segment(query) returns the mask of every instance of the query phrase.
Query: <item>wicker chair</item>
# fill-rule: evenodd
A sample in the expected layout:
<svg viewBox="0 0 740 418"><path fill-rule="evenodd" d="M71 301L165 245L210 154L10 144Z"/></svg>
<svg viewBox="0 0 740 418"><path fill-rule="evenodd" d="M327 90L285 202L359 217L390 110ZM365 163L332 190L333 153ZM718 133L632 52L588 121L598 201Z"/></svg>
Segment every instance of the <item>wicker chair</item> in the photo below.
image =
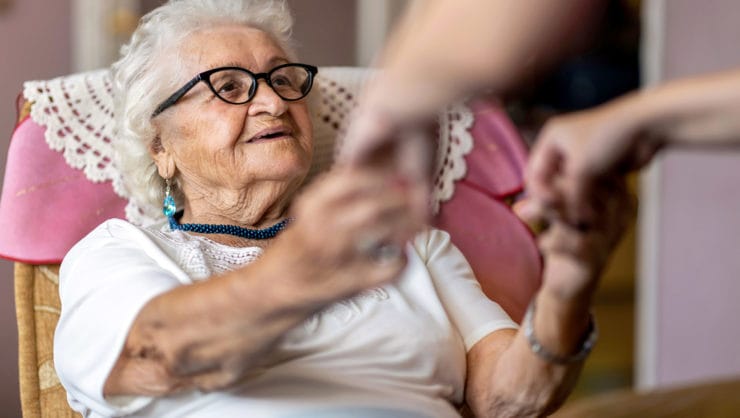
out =
<svg viewBox="0 0 740 418"><path fill-rule="evenodd" d="M21 404L24 418L39 417L71 418L81 416L69 408L66 399L66 392L57 378L53 363L53 338L61 307L58 292L58 277L59 265L34 265L22 263L15 263L15 299L18 327L19 349L19 373Z"/></svg>

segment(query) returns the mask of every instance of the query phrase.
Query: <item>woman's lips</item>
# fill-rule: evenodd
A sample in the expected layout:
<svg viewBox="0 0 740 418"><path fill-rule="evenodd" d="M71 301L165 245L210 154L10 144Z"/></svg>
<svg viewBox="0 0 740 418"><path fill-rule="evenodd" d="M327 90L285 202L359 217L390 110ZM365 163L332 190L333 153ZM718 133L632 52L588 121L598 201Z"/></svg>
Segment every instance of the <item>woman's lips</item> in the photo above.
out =
<svg viewBox="0 0 740 418"><path fill-rule="evenodd" d="M292 135L292 130L285 126L276 127L265 129L259 132L253 136L247 141L248 143L257 142L268 141L266 140L283 139Z"/></svg>

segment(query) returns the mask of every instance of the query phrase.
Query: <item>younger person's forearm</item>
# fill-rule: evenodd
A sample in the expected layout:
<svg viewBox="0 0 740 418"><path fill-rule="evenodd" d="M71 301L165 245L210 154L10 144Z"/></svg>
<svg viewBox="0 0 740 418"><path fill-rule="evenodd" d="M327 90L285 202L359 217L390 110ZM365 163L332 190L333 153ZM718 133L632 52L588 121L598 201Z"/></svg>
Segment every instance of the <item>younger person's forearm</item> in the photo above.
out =
<svg viewBox="0 0 740 418"><path fill-rule="evenodd" d="M632 115L641 132L665 145L740 145L740 71L735 71L698 77L676 81L638 92L626 98L621 106Z"/></svg>
<svg viewBox="0 0 740 418"><path fill-rule="evenodd" d="M368 92L369 101L380 107L384 107L404 120L426 117L448 103L470 93L486 89L500 94L507 91L536 71L548 66L563 54L573 33L598 12L600 3L592 0L570 0L562 2L541 2L534 0L436 0L415 9L417 13L406 16L391 38L379 62L389 76Z"/></svg>

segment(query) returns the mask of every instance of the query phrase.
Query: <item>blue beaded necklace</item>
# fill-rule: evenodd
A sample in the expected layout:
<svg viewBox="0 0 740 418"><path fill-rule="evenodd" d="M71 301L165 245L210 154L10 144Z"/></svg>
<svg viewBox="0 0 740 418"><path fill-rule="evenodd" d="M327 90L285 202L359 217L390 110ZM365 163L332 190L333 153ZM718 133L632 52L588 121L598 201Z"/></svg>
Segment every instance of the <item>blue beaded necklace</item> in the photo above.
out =
<svg viewBox="0 0 740 418"><path fill-rule="evenodd" d="M182 211L177 214L169 215L168 218L171 230L180 230L190 232L209 234L226 234L252 240L261 240L273 238L286 227L290 220L289 217L269 227L261 229L249 229L233 225L219 224L194 224L192 223L180 224L177 219L182 215Z"/></svg>

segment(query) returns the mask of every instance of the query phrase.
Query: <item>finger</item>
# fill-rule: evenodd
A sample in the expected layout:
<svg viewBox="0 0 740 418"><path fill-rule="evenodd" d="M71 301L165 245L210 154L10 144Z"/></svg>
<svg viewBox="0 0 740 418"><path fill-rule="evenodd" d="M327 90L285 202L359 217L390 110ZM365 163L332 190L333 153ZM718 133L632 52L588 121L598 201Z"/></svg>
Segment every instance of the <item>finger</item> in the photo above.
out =
<svg viewBox="0 0 740 418"><path fill-rule="evenodd" d="M572 225L582 229L591 225L597 216L595 193L599 191L590 184L585 184L578 179L567 175L558 180L559 185L560 197L559 205L563 220Z"/></svg>
<svg viewBox="0 0 740 418"><path fill-rule="evenodd" d="M431 198L432 200L431 186L430 182L427 181L413 185L408 189L408 195L410 210L412 217L411 221L413 230L419 231L425 227L430 221L432 215Z"/></svg>
<svg viewBox="0 0 740 418"><path fill-rule="evenodd" d="M329 206L335 206L347 201L351 201L358 196L367 194L374 195L381 193L393 184L394 180L391 174L375 170L339 168L323 175L302 193L299 200L305 205L313 208L317 206L322 210Z"/></svg>
<svg viewBox="0 0 740 418"><path fill-rule="evenodd" d="M342 147L340 150L337 161L341 165L357 166L363 163L380 148L393 140L393 129L389 118L382 116L379 112L363 108L358 108L351 117L351 121L346 134L342 142Z"/></svg>
<svg viewBox="0 0 740 418"><path fill-rule="evenodd" d="M396 165L402 180L406 184L411 204L411 209L418 227L428 222L431 212L431 180L434 152L434 143L422 130L415 130L402 140L399 146Z"/></svg>
<svg viewBox="0 0 740 418"><path fill-rule="evenodd" d="M583 155L573 155L566 163L563 169L562 184L563 197L571 223L589 223L599 216L598 211L604 209L598 207L599 200L604 200L604 196L599 196L603 190L607 190L615 185L610 176L603 174L597 174L593 171L592 162Z"/></svg>
<svg viewBox="0 0 740 418"><path fill-rule="evenodd" d="M352 199L341 202L331 208L330 212L318 214L316 220L322 215L328 222L323 223L321 230L322 235L330 231L333 237L332 252L346 253L356 246L355 240L360 236L362 241L370 241L375 246L379 246L381 242L393 242L402 243L411 238L420 229L413 217L409 202L408 196L402 188L386 188L381 193L371 194L359 194ZM359 245L363 247L368 247L364 244Z"/></svg>
<svg viewBox="0 0 740 418"><path fill-rule="evenodd" d="M239 377L240 377L236 370L224 370L223 367L209 372L200 374L192 377L192 383L199 391L206 392L212 392L224 389L235 384Z"/></svg>
<svg viewBox="0 0 740 418"><path fill-rule="evenodd" d="M529 195L527 197L527 203L522 206L522 212L525 222L536 230L541 229L554 222L559 221L569 222L569 215L566 209L564 199L562 195L562 179L557 179L553 180L549 196L547 200L537 199Z"/></svg>
<svg viewBox="0 0 740 418"><path fill-rule="evenodd" d="M393 257L386 257L380 258L373 256L367 257L364 267L362 267L362 273L364 276L364 290L368 290L374 288L387 284L399 278L406 266L408 261L404 247L400 247L399 251L395 252Z"/></svg>
<svg viewBox="0 0 740 418"><path fill-rule="evenodd" d="M609 188L605 187L603 199L605 200L604 231L609 243L609 248L613 248L617 245L624 233L636 216L637 202L636 196L630 191L624 178L618 176L611 181Z"/></svg>
<svg viewBox="0 0 740 418"><path fill-rule="evenodd" d="M397 218L402 218L405 222L410 220L408 199L399 192L387 192L383 194L373 195L362 195L350 201L345 202L341 207L336 208L335 213L338 215L332 224L335 229L352 231L357 229L389 222Z"/></svg>
<svg viewBox="0 0 740 418"><path fill-rule="evenodd" d="M577 229L563 222L553 222L550 226L546 233L542 234L538 240L538 244L541 250L544 254L566 254L581 259L590 259L589 255L589 240L585 234Z"/></svg>
<svg viewBox="0 0 740 418"><path fill-rule="evenodd" d="M563 219L570 224L579 228L590 227L603 215L608 203L612 198L609 194L624 189L624 184L618 186L617 182L624 182L622 176L594 176L588 171L588 167L584 166L582 159L574 158L569 160L563 170L563 174L557 181L557 188L561 194L561 199Z"/></svg>
<svg viewBox="0 0 740 418"><path fill-rule="evenodd" d="M554 200L554 180L561 174L562 156L557 147L555 142L555 138L545 133L537 141L530 155L525 173L525 178L528 192L531 198L541 201L544 205L549 204Z"/></svg>
<svg viewBox="0 0 740 418"><path fill-rule="evenodd" d="M548 221L545 209L538 201L529 198L525 198L512 205L512 209L516 216L536 235L538 235L546 229Z"/></svg>
<svg viewBox="0 0 740 418"><path fill-rule="evenodd" d="M406 178L411 182L423 182L431 176L432 166L432 161L434 154L434 143L422 129L412 129L405 133L398 146L396 157L396 164L400 175Z"/></svg>
<svg viewBox="0 0 740 418"><path fill-rule="evenodd" d="M404 247L407 241L400 236L397 228L394 228L391 222L386 224L362 229L353 235L349 245L352 249L356 257L365 258L375 261L375 257L380 253L387 254L386 247L395 248L395 251L400 252Z"/></svg>

